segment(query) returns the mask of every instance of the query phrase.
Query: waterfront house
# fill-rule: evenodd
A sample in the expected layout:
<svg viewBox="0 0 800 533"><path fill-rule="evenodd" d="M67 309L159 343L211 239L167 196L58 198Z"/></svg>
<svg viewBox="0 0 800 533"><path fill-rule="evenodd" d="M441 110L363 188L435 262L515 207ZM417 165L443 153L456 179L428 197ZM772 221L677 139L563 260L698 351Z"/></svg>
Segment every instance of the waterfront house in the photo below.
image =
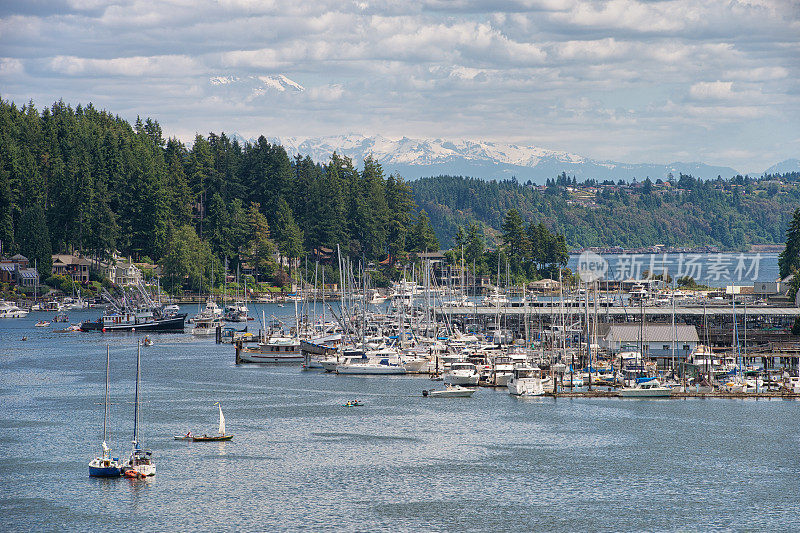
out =
<svg viewBox="0 0 800 533"><path fill-rule="evenodd" d="M0 260L0 282L14 284L23 287L33 287L37 285L39 281L39 275L36 269L29 267L30 263L27 257L17 254L9 259L4 259Z"/></svg>
<svg viewBox="0 0 800 533"><path fill-rule="evenodd" d="M125 286L134 285L143 279L141 269L136 266L129 258L127 260L115 253L112 257L112 260L108 262L100 262L98 266L100 274L105 277L118 286Z"/></svg>
<svg viewBox="0 0 800 533"><path fill-rule="evenodd" d="M52 256L52 268L51 273L54 275L60 275L70 277L73 281L86 284L89 280L89 269L92 263L83 257L70 254L57 254Z"/></svg>
<svg viewBox="0 0 800 533"><path fill-rule="evenodd" d="M117 285L121 286L136 285L142 278L141 270L131 262L120 262L115 265L115 269L113 281Z"/></svg>
<svg viewBox="0 0 800 533"><path fill-rule="evenodd" d="M5 261L0 261L0 282L5 283L15 283L16 279L16 273L17 265L12 262L3 260Z"/></svg>

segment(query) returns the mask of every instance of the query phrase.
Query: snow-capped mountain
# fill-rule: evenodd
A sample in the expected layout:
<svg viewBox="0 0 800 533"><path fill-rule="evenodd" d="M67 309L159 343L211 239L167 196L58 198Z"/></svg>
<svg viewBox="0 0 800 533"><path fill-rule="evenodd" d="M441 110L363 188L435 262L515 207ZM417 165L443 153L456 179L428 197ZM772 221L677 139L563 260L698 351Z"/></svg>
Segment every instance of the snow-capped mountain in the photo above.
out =
<svg viewBox="0 0 800 533"><path fill-rule="evenodd" d="M209 82L215 92L219 92L235 99L242 99L249 101L264 95L279 93L302 92L306 90L303 86L283 75L257 76L247 76L241 77L233 75L219 76L209 78Z"/></svg>
<svg viewBox="0 0 800 533"><path fill-rule="evenodd" d="M387 173L396 172L407 179L443 174L472 176L487 179L504 179L514 177L521 181L531 180L539 184L563 172L581 179L642 179L649 177L653 180L683 173L703 178L729 177L738 173L732 168L706 165L702 163L636 164L593 160L579 155L527 145L471 140L415 139L411 138L391 139L381 136L367 136L351 134L314 138L291 137L269 138L269 142L283 145L290 155L307 155L317 162L326 162L333 152L350 157L359 165L369 155L381 164Z"/></svg>

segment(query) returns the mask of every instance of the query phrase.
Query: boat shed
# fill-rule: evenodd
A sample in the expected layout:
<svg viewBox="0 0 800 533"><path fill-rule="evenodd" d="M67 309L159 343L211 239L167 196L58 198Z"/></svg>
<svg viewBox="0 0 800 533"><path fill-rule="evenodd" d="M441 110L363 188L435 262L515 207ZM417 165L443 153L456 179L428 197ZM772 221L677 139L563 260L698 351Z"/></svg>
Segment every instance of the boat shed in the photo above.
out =
<svg viewBox="0 0 800 533"><path fill-rule="evenodd" d="M655 360L662 366L667 366L667 361L671 359L673 347L673 339L675 339L675 358L686 359L700 342L696 327L692 325L676 324L673 331L673 324L666 324L647 324L642 327L638 324L614 324L606 325L599 342L600 346L613 353L618 353L633 346L638 350L640 342L645 356Z"/></svg>

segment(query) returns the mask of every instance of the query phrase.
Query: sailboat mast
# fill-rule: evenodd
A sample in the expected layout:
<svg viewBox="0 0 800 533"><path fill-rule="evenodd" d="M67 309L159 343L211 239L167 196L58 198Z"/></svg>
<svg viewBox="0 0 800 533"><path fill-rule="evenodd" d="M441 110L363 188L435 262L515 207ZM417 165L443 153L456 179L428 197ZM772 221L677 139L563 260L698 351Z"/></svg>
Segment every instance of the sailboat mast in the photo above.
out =
<svg viewBox="0 0 800 533"><path fill-rule="evenodd" d="M135 449L138 449L139 444L138 439L139 411L139 398L140 376L140 365L141 343L137 341L137 359L136 374L135 397L135 410L133 445Z"/></svg>
<svg viewBox="0 0 800 533"><path fill-rule="evenodd" d="M104 411L103 434L103 442L105 443L107 440L107 428L108 406L109 384L110 357L110 347L111 346L107 345L106 377L105 391L104 404Z"/></svg>
<svg viewBox="0 0 800 533"><path fill-rule="evenodd" d="M675 307L675 286L673 286L671 301L672 313L671 312L672 328L672 369L673 379L676 374L676 363L675 358L676 354L677 332L676 326Z"/></svg>

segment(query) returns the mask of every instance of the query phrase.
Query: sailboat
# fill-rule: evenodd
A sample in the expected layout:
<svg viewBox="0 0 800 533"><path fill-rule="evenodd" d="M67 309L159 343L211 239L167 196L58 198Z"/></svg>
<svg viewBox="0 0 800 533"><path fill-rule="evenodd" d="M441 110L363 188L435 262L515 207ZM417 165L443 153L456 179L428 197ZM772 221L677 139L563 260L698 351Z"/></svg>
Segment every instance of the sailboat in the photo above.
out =
<svg viewBox="0 0 800 533"><path fill-rule="evenodd" d="M107 444L106 440L107 430L107 420L109 411L108 404L109 382L110 354L110 349L107 344L106 379L105 388L104 407L103 440L101 447L102 455L95 457L89 464L89 475L97 477L118 477L121 473L119 459L110 457L110 449Z"/></svg>
<svg viewBox="0 0 800 533"><path fill-rule="evenodd" d="M221 407L221 403L218 402L214 405L217 405L219 409L219 422L218 433L217 435L209 436L205 434L202 436L193 436L192 439L193 442L227 441L233 439L233 434L226 434L225 419Z"/></svg>
<svg viewBox="0 0 800 533"><path fill-rule="evenodd" d="M139 400L140 378L141 343L137 343L137 358L136 377L135 400L134 434L132 443L133 447L131 454L127 462L122 468L122 472L126 477L141 478L155 475L156 471L156 467L152 460L152 451L140 448L139 435Z"/></svg>

